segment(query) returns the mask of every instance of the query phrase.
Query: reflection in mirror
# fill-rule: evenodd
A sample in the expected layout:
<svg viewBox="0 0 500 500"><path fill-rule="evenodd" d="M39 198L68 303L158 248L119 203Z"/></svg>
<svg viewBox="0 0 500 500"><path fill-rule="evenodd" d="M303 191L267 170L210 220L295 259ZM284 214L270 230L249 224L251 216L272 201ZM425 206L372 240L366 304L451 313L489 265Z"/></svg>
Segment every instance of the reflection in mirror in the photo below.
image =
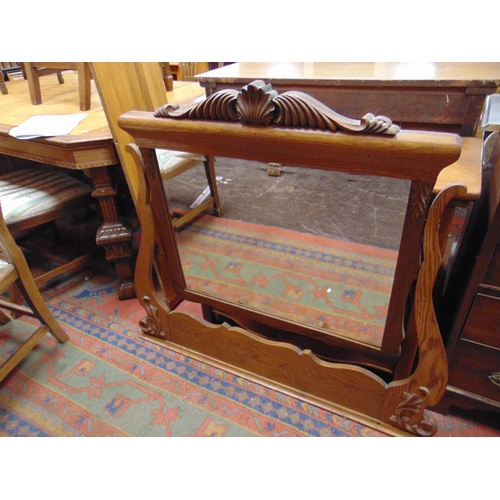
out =
<svg viewBox="0 0 500 500"><path fill-rule="evenodd" d="M216 158L215 167L223 210L223 218L212 217L210 211L177 230L176 234L183 268L188 289L328 333L354 338L379 347L382 341L408 197L410 182L405 180L366 176L289 166L271 170L267 164L227 158ZM182 214L199 204L209 192L202 164L164 184L171 210Z"/></svg>
<svg viewBox="0 0 500 500"><path fill-rule="evenodd" d="M169 207L169 213L175 227L178 228L190 221L209 207L211 207L213 214L219 217L221 216L221 211L214 169L214 157L192 154L179 151L162 149L156 149L155 153L161 177L165 186L166 199ZM196 176L207 184L204 190L190 206L183 210L175 209L169 199L169 193L168 184L172 180L191 170L194 170ZM185 179L192 179L192 176Z"/></svg>

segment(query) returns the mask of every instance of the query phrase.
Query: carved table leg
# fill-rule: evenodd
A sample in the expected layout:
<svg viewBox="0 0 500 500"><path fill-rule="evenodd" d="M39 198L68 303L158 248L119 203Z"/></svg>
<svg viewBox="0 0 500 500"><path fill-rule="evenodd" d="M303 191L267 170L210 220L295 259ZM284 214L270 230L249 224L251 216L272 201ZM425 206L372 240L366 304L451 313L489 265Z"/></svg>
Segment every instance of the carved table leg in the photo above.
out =
<svg viewBox="0 0 500 500"><path fill-rule="evenodd" d="M96 237L97 244L105 248L107 261L113 263L120 280L118 295L120 300L135 298L136 294L133 279L132 246L132 231L124 226L120 221L118 217L115 202L116 190L112 187L110 177L106 167L88 169L86 173L92 180L94 186L94 190L92 196L98 199L103 215L103 223L98 229Z"/></svg>

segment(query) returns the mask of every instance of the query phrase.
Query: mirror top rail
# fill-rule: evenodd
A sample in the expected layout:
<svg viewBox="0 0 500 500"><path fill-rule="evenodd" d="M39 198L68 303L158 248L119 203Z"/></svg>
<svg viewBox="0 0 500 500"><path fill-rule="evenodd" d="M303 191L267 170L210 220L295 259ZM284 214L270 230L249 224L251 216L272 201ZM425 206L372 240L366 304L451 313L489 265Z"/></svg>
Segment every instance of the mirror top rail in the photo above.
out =
<svg viewBox="0 0 500 500"><path fill-rule="evenodd" d="M352 174L366 174L408 179L425 182L435 182L439 172L459 158L462 144L461 138L456 134L419 131L402 131L387 118L367 114L359 120L345 117L326 107L314 99L300 92L286 92L280 95L264 82L253 82L238 92L233 90L221 91L192 107L179 111L176 106L166 105L155 112L131 111L118 118L119 126L132 135L138 147L168 149L206 155L220 156L348 172Z"/></svg>
<svg viewBox="0 0 500 500"><path fill-rule="evenodd" d="M138 147L159 148L267 162L274 162L298 166L347 171L354 174L367 174L409 179L426 182L434 182L442 169L459 159L462 141L458 135L446 133L403 132L393 137L361 137L344 132L333 133L315 130L290 130L273 127L263 128L238 124L187 120L182 122L157 118L150 112L132 111L120 116L119 125L134 137ZM256 138L259 142L259 150L254 147ZM314 147L314 155L310 154ZM390 148L390 156L386 155Z"/></svg>

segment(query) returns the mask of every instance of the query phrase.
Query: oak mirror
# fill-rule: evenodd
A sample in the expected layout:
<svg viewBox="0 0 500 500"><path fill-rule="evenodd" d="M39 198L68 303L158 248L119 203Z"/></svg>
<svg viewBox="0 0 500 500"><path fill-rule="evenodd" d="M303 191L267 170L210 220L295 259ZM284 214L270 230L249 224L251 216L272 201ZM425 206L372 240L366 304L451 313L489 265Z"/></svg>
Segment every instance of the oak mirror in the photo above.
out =
<svg viewBox="0 0 500 500"><path fill-rule="evenodd" d="M387 118L367 114L360 120L343 117L304 94L290 91L280 95L264 82L254 82L239 91L223 91L185 111L167 105L155 111L154 118L130 116L130 130L139 145L150 187L150 202L162 247L166 249L169 271L166 277L183 300L202 303L205 318L213 323L228 322L270 339L285 340L331 361L349 361L391 373L406 334L415 329L411 300L421 260L421 240L434 184L440 170L454 161L460 149L454 137L447 137L441 153L433 146L431 134L403 132ZM193 197L207 193L206 178L193 172L158 186L161 158L158 149L188 152L215 161L222 207L219 217L207 214L179 226L174 223L176 213L192 209Z"/></svg>
<svg viewBox="0 0 500 500"><path fill-rule="evenodd" d="M281 327L291 330L316 329L325 337L332 335L354 339L361 343L381 347L385 328L410 187L410 181L285 165L269 164L216 156L215 165L223 217L216 217L210 210L174 231L187 290L193 293L208 296L226 305L239 307L257 314L265 313L271 323L282 322ZM170 214L181 213L195 207L207 194L207 188L201 166L164 184ZM221 311L221 306L212 309Z"/></svg>

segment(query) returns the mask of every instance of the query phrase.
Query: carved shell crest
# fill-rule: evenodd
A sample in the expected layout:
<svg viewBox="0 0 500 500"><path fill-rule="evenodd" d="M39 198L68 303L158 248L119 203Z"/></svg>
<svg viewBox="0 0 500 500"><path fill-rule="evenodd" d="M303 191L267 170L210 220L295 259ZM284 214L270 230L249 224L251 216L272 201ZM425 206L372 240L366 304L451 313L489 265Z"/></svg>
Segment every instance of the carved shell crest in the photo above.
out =
<svg viewBox="0 0 500 500"><path fill-rule="evenodd" d="M274 111L276 107L274 100L278 95L277 91L273 90L271 84L266 84L259 80L256 85L251 84L243 87L237 98L236 108L238 113L239 119L241 123L245 123L268 126L273 122L274 115Z"/></svg>
<svg viewBox="0 0 500 500"><path fill-rule="evenodd" d="M248 124L265 126L272 125L276 126L309 128L334 131L338 129L351 132L396 135L401 129L385 116L376 116L371 113L365 114L361 120L346 117L332 110L319 101L305 93L296 91L290 91L279 95L277 91L273 90L271 84L267 84L261 80L257 80L245 86L239 91L230 89L217 92L200 103L181 110L177 104L168 104L157 109L153 115L163 118L237 121Z"/></svg>

